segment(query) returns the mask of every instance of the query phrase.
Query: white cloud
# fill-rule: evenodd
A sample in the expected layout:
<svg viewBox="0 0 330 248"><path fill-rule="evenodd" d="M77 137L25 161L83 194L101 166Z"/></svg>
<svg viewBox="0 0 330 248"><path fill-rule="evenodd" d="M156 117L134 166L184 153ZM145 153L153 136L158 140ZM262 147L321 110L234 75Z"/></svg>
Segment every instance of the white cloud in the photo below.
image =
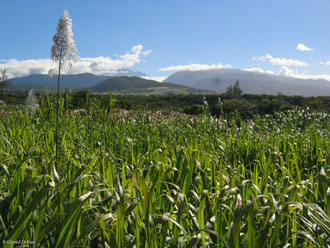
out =
<svg viewBox="0 0 330 248"><path fill-rule="evenodd" d="M259 68L248 68L246 69L241 69L244 71L254 72L261 73L269 74L273 75L275 74L274 72L269 70L265 71L263 69Z"/></svg>
<svg viewBox="0 0 330 248"><path fill-rule="evenodd" d="M265 72L265 73L273 75L274 75L276 74L272 71L268 70L266 71Z"/></svg>
<svg viewBox="0 0 330 248"><path fill-rule="evenodd" d="M293 70L285 66L282 66L282 67L278 73L276 74L272 71L264 71L263 69L259 68L253 68L241 69L244 71L256 72L261 73L267 74L284 76L288 77L292 77L302 79L314 79L314 80L318 79L322 79L330 81L330 75L326 74L313 75L309 74L300 73L299 71L295 70ZM330 65L330 60L328 64Z"/></svg>
<svg viewBox="0 0 330 248"><path fill-rule="evenodd" d="M33 59L20 61L15 59L9 59L11 60L1 61L4 62L0 64L0 68L7 68L9 77L17 77L32 74L47 74L49 69L54 68L56 64L49 59Z"/></svg>
<svg viewBox="0 0 330 248"><path fill-rule="evenodd" d="M142 78L150 80L159 81L157 82L162 82L168 77L155 77L143 76Z"/></svg>
<svg viewBox="0 0 330 248"><path fill-rule="evenodd" d="M280 75L284 76L297 78L302 79L312 79L316 80L318 79L322 79L330 81L330 75L328 74L311 75L309 74L300 73L297 71L295 71L284 66L283 66L279 72L278 75Z"/></svg>
<svg viewBox="0 0 330 248"><path fill-rule="evenodd" d="M259 68L246 68L248 69L243 69L243 71L256 72L261 73L265 73L265 71L263 69Z"/></svg>
<svg viewBox="0 0 330 248"><path fill-rule="evenodd" d="M308 66L308 64L302 61L297 60L295 59L279 58L275 58L269 54L264 55L266 56L254 57L251 59L252 61L259 60L264 62L265 61L269 61L272 65L289 66L306 67Z"/></svg>
<svg viewBox="0 0 330 248"><path fill-rule="evenodd" d="M159 71L199 71L215 69L232 68L232 66L227 64L226 65L218 64L210 64L212 65L204 64L190 64L186 65L182 65L172 66L161 68L160 67Z"/></svg>
<svg viewBox="0 0 330 248"><path fill-rule="evenodd" d="M289 77L294 75L298 75L298 73L293 70L288 68L284 66L283 66L279 72L278 75L285 76L289 76Z"/></svg>
<svg viewBox="0 0 330 248"><path fill-rule="evenodd" d="M98 74L109 73L113 73L120 69L132 67L136 64L141 62L141 57L148 56L151 52L151 50L143 50L143 45L138 45L133 47L130 51L123 55L119 55L117 59L113 59L109 57L82 58L74 64L72 69L69 73L75 74L82 73L93 73ZM49 59L39 59L21 60L12 59L8 60L0 60L0 68L7 68L9 77L18 77L27 75L32 74L47 74L50 68L56 68L57 64Z"/></svg>
<svg viewBox="0 0 330 248"><path fill-rule="evenodd" d="M320 64L328 66L330 66L330 61L326 61L324 62L320 62Z"/></svg>
<svg viewBox="0 0 330 248"><path fill-rule="evenodd" d="M299 71L295 70L293 70L285 66L282 66L282 67L278 73L276 74L272 71L264 71L263 69L259 68L253 68L241 69L244 71L256 72L261 73L267 74L284 76L288 77L292 77L302 79L314 79L314 80L318 79L322 79L330 81L330 75L326 74L313 75L309 74L300 73ZM329 64L330 66L330 62L329 60Z"/></svg>
<svg viewBox="0 0 330 248"><path fill-rule="evenodd" d="M300 51L312 51L315 49L311 48L307 47L307 46L301 43L299 43L298 45L297 43L296 49Z"/></svg>

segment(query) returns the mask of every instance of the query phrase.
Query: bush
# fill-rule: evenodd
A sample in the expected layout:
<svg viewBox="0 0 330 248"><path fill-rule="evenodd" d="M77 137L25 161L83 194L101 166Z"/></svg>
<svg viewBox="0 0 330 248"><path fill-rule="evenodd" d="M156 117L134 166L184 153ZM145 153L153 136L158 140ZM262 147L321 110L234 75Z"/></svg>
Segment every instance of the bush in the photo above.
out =
<svg viewBox="0 0 330 248"><path fill-rule="evenodd" d="M132 109L132 105L129 101L125 100L119 100L121 101L116 101L115 104L115 108L123 109L127 110L131 110Z"/></svg>
<svg viewBox="0 0 330 248"><path fill-rule="evenodd" d="M309 102L308 105L312 108L310 109L317 110L321 110L323 107L323 102L319 99L315 98L315 99Z"/></svg>
<svg viewBox="0 0 330 248"><path fill-rule="evenodd" d="M203 112L203 106L198 104L195 104L188 106L183 109L183 111L185 114L194 115L202 114Z"/></svg>
<svg viewBox="0 0 330 248"><path fill-rule="evenodd" d="M219 117L222 113L222 109L220 104L216 104L210 107L210 111L211 115Z"/></svg>
<svg viewBox="0 0 330 248"><path fill-rule="evenodd" d="M262 100L257 106L258 113L263 114L272 114L277 111L280 111L282 107L283 104L281 100L279 99L274 99L270 100L266 99L268 100Z"/></svg>
<svg viewBox="0 0 330 248"><path fill-rule="evenodd" d="M241 98L233 98L235 99L231 99L224 101L223 102L223 112L226 113L240 113L240 114L243 118L247 118L251 117L257 113L257 109L255 104L253 104L246 100ZM215 111L221 106L218 106L214 108L214 112Z"/></svg>
<svg viewBox="0 0 330 248"><path fill-rule="evenodd" d="M72 94L72 98L71 103L74 109L75 108L79 108L84 107L86 102L89 95L89 91L78 91L80 92L76 92Z"/></svg>

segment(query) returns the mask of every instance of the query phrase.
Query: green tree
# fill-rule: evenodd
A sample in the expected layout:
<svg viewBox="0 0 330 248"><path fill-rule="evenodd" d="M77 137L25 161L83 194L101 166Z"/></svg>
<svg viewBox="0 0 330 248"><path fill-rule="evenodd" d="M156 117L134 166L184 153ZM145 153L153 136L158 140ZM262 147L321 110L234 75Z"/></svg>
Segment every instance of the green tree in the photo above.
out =
<svg viewBox="0 0 330 248"><path fill-rule="evenodd" d="M234 85L232 85L228 86L226 93L229 94L241 95L243 91L242 90L240 87L239 80L237 80Z"/></svg>
<svg viewBox="0 0 330 248"><path fill-rule="evenodd" d="M0 72L0 89L1 99L3 99L3 92L4 88L8 87L10 83L10 82L9 78L8 80L7 69L1 69Z"/></svg>
<svg viewBox="0 0 330 248"><path fill-rule="evenodd" d="M233 94L233 85L232 85L228 86L228 87L226 91L227 94Z"/></svg>

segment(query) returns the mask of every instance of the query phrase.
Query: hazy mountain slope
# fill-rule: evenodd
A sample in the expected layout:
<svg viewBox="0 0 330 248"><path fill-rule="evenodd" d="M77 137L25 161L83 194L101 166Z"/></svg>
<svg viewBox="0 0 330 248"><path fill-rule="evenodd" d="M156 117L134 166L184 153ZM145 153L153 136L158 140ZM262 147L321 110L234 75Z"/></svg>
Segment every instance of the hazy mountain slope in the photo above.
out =
<svg viewBox="0 0 330 248"><path fill-rule="evenodd" d="M127 69L123 69L114 73L110 73L107 75L96 75L88 73L78 74L67 74L61 75L61 87L64 89L72 89L77 90L92 86L104 80L114 76L148 76L141 72L137 72ZM53 89L57 84L57 76L50 77L44 74L34 74L26 76L15 78L10 81L15 85L36 86L40 88L46 88Z"/></svg>
<svg viewBox="0 0 330 248"><path fill-rule="evenodd" d="M200 90L191 88L186 86L169 83L161 83L153 80L149 80L138 77L130 77L125 76L121 77L113 77L105 80L89 88L90 92L101 93L110 91L120 93L128 93L132 94L137 93L172 94L197 93L206 93L206 90Z"/></svg>
<svg viewBox="0 0 330 248"><path fill-rule="evenodd" d="M298 79L296 78L245 71L229 69L215 69L217 70L199 71L184 71L175 73L169 76L164 82L171 82L184 85L191 87L209 90L219 92L225 92L228 86L235 83L236 80L239 80L241 88L244 93L261 94L278 94L279 92L286 95L320 96L322 95L326 96L330 96L330 82L325 80Z"/></svg>
<svg viewBox="0 0 330 248"><path fill-rule="evenodd" d="M61 87L67 88L65 87L67 87L75 89L76 88L90 87L90 86L94 85L103 80L109 78L109 76L97 75L86 73L82 74L62 75L61 78ZM33 74L28 76L17 78L12 79L12 83L14 84L25 85L36 85L53 86L57 85L57 76L49 77L48 75L40 74Z"/></svg>
<svg viewBox="0 0 330 248"><path fill-rule="evenodd" d="M106 76L132 76L143 77L148 76L148 75L142 72L138 71L133 71L129 69L121 69L115 72L106 74Z"/></svg>

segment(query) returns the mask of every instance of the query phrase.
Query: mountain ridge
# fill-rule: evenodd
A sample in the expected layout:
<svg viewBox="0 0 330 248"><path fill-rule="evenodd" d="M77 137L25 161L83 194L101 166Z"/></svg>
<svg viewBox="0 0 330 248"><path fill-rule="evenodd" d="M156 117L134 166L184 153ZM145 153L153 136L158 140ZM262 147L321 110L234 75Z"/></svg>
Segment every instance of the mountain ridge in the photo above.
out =
<svg viewBox="0 0 330 248"><path fill-rule="evenodd" d="M70 90L77 91L84 90L88 90L94 93L104 93L110 91L122 94L179 94L212 93L211 91L196 89L182 85L170 83L164 83L135 76L116 76L96 75L89 73L83 73L81 74L67 74L61 75L61 90L65 91ZM33 74L26 76L12 79L12 83L11 86L12 90L22 92L26 91L30 89L34 89L39 92L42 92L46 90L52 91L56 91L57 87L57 76L51 77L44 74Z"/></svg>
<svg viewBox="0 0 330 248"><path fill-rule="evenodd" d="M121 76L149 76L144 73L138 71L134 71L127 69L123 69L114 73L110 73L106 75L98 75L90 73L68 74L61 74L61 87L70 89L74 90L78 90L83 88L90 87L104 80L112 77ZM44 88L57 86L57 76L50 77L49 75L45 74L31 74L26 76L18 77L11 79L11 83L22 86L23 85L31 85L40 86Z"/></svg>
<svg viewBox="0 0 330 248"><path fill-rule="evenodd" d="M146 79L139 77L122 76L120 77L114 77L104 80L93 86L87 89L94 93L102 93L110 91L115 93L130 94L134 93L137 94L149 93L150 94L176 94L199 93L211 93L205 90L196 89L182 85L172 83L164 82L159 82L154 80Z"/></svg>
<svg viewBox="0 0 330 248"><path fill-rule="evenodd" d="M169 76L164 82L171 82L188 86L222 93L226 92L228 86L233 85L238 79L243 93L258 94L269 94L274 95L279 93L287 95L318 96L330 96L330 82L322 79L301 79L277 75L255 72L246 71L237 69L212 69L214 70L198 71L183 71L177 72Z"/></svg>
<svg viewBox="0 0 330 248"><path fill-rule="evenodd" d="M196 89L203 89L199 92L213 92L222 93L226 92L228 86L233 85L238 79L243 93L252 94L264 94L275 95L280 93L286 95L319 96L330 96L330 82L322 79L300 79L291 77L234 69L215 69L203 71L184 71L173 73L158 86L162 88L161 93L167 87L172 90L174 86L166 85L163 83L174 83L179 91L183 89L178 86L181 85ZM71 90L75 91L89 89L101 82L119 76L97 75L89 73L83 73L81 74L65 74L61 76L61 90ZM57 76L51 77L45 74L32 74L27 76L15 78L11 80L14 89L22 90L32 88L40 90L55 90L57 86ZM128 70L122 70L116 75L128 74L128 77L135 77L134 72L140 77L147 74L140 72L135 72ZM137 87L141 93L143 87ZM133 82L127 83L126 81L126 87ZM152 85L152 92L156 86ZM187 88L185 91L190 92ZM130 81L138 81L134 79Z"/></svg>

